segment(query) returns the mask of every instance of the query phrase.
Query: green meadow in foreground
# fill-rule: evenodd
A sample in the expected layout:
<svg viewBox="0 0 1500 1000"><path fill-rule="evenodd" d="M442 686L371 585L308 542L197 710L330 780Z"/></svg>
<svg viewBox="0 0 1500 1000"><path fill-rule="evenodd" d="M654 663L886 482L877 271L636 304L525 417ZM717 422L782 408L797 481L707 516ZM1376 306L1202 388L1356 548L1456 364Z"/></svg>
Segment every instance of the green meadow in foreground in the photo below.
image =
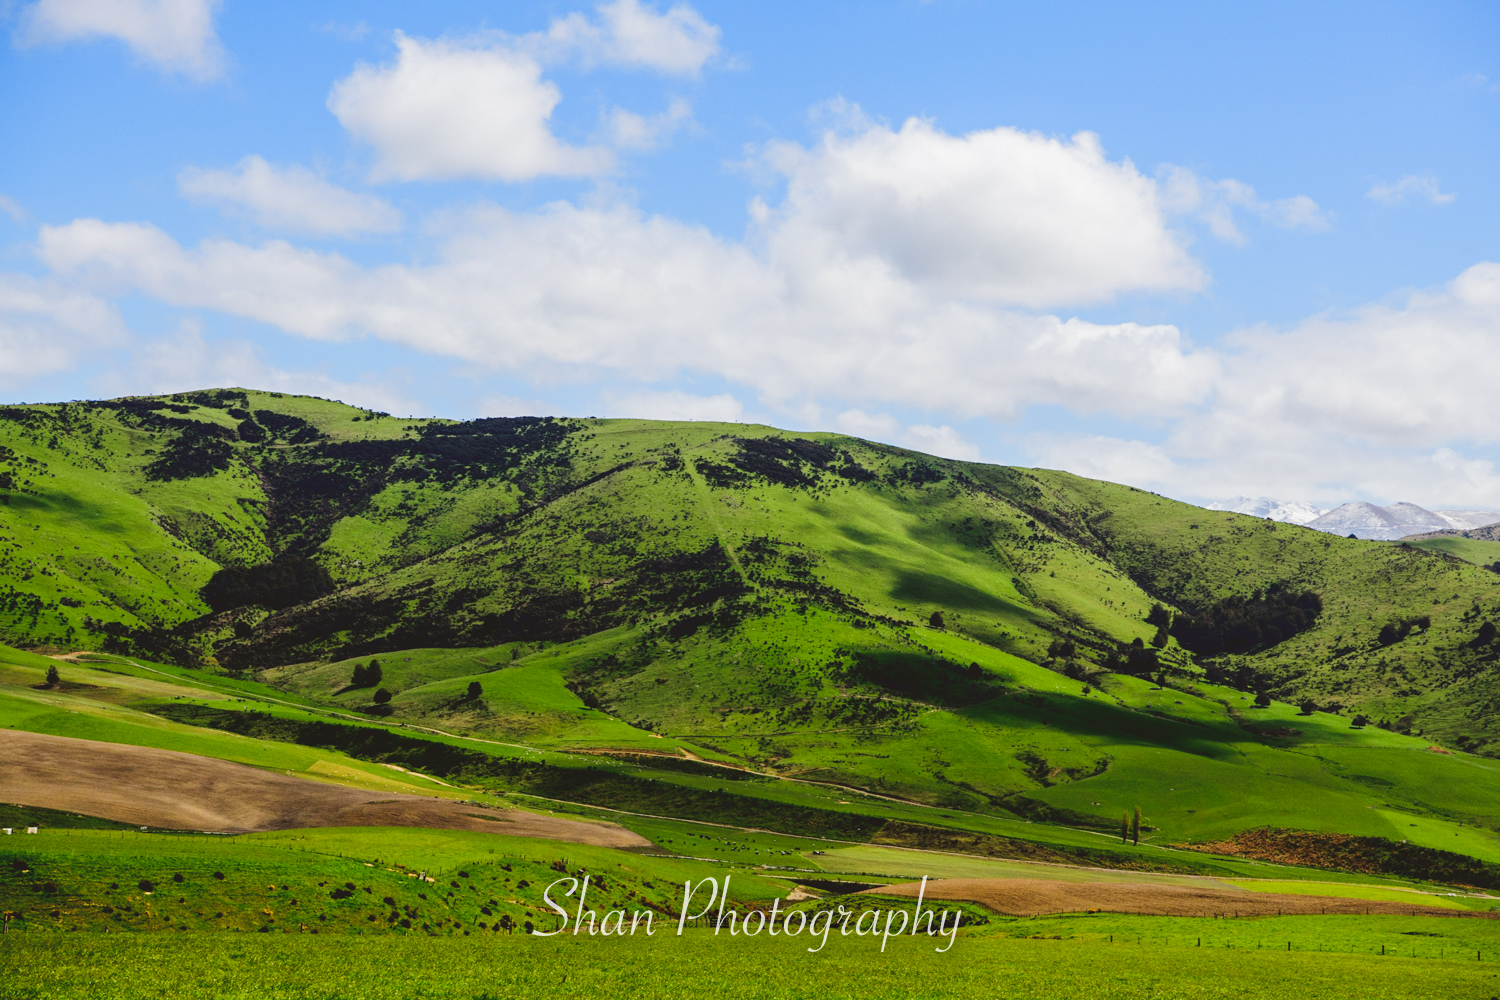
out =
<svg viewBox="0 0 1500 1000"><path fill-rule="evenodd" d="M1437 1000L1489 997L1500 990L1500 962L1478 961L1474 953L1412 958L1405 949L1415 941L1422 956L1440 950L1432 941L1461 921L1384 918L1354 934L1325 918L1253 922L1132 919L1058 918L1001 924L988 935L962 935L946 954L923 935L894 940L884 953L869 939L830 939L821 952L809 955L805 941L767 938L737 939L698 929L676 936L619 940L509 937L479 939L369 938L339 939L231 934L11 936L0 939L0 997L58 999L114 997L372 1000L379 998L534 998L538 997L767 998L1244 998L1250 1000L1346 1000L1350 997ZM1468 938L1448 942L1455 948L1476 943Z"/></svg>

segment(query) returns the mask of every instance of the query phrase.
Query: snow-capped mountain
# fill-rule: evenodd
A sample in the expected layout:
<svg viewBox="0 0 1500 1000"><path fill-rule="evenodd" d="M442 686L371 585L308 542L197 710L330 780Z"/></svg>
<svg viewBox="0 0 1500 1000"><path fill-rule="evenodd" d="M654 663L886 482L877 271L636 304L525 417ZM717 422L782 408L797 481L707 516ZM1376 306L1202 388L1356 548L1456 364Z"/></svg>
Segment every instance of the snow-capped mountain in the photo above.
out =
<svg viewBox="0 0 1500 1000"><path fill-rule="evenodd" d="M1432 511L1404 501L1383 508L1366 502L1352 502L1340 506L1307 523L1307 527L1331 533L1369 539L1395 540L1410 535L1444 530L1477 528L1500 521L1500 511L1455 510L1451 511Z"/></svg>
<svg viewBox="0 0 1500 1000"><path fill-rule="evenodd" d="M1449 530L1471 530L1500 522L1500 510L1430 510L1410 503L1402 502L1383 507L1362 501L1347 503L1327 511L1311 503L1299 501L1281 501L1266 497L1252 498L1241 496L1229 501L1205 505L1208 509L1234 512L1285 523L1296 524L1335 534L1377 540L1396 540L1410 535Z"/></svg>
<svg viewBox="0 0 1500 1000"><path fill-rule="evenodd" d="M1207 509L1235 512L1284 523L1306 524L1316 519L1325 512L1311 503L1296 501L1280 501L1265 497L1252 498L1242 496L1226 502L1208 504Z"/></svg>

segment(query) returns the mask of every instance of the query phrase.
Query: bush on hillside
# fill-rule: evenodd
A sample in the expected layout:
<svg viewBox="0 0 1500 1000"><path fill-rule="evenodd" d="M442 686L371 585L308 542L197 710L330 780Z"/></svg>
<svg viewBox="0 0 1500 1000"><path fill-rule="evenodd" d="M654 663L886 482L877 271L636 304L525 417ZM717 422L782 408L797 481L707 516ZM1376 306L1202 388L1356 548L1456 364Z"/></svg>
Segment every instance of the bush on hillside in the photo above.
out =
<svg viewBox="0 0 1500 1000"><path fill-rule="evenodd" d="M477 681L473 681L468 684L466 695L467 699L472 701L480 698L482 694L482 685Z"/></svg>
<svg viewBox="0 0 1500 1000"><path fill-rule="evenodd" d="M372 700L377 704L383 705L389 703L393 696L391 692L384 688L380 688L375 693Z"/></svg>
<svg viewBox="0 0 1500 1000"><path fill-rule="evenodd" d="M1414 618L1394 620L1385 624L1382 628L1377 638L1380 645L1385 646L1391 645L1406 638L1414 628L1429 629L1431 622L1430 616L1423 615Z"/></svg>
<svg viewBox="0 0 1500 1000"><path fill-rule="evenodd" d="M199 592L203 599L216 612L249 605L259 605L279 610L309 601L335 590L329 574L323 567L305 558L287 557L273 562L251 567L226 567L216 572Z"/></svg>

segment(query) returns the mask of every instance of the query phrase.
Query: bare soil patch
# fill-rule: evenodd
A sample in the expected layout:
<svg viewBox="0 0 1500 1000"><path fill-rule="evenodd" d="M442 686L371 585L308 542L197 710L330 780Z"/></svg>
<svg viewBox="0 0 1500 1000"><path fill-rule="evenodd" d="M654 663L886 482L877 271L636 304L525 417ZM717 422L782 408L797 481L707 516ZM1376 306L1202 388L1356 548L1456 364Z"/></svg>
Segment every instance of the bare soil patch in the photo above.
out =
<svg viewBox="0 0 1500 1000"><path fill-rule="evenodd" d="M617 825L548 817L516 810L490 811L446 799L359 790L284 775L216 759L172 751L0 729L0 797L9 803L42 807L166 829L237 832L340 826L392 826L466 830L552 839L618 848L651 846L647 840Z"/></svg>
<svg viewBox="0 0 1500 1000"><path fill-rule="evenodd" d="M927 882L926 898L971 901L1007 915L1023 917L1095 911L1167 916L1265 916L1307 914L1381 914L1490 917L1494 915L1423 905L1333 897L1292 895L1192 886L1110 882L1093 883L1034 879L952 879ZM921 884L909 883L870 890L866 893L915 897Z"/></svg>

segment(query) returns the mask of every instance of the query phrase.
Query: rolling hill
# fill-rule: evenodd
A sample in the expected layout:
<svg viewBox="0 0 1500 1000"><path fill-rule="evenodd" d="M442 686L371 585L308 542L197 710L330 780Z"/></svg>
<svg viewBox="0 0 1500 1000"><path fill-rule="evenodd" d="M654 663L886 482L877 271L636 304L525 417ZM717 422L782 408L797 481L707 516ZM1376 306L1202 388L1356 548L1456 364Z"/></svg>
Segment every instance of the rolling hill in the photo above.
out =
<svg viewBox="0 0 1500 1000"><path fill-rule="evenodd" d="M1153 836L1164 841L1227 838L1262 824L1399 839L1500 860L1493 803L1500 788L1497 658L1500 576L1460 558L1410 545L1345 539L1058 472L955 462L845 436L731 424L548 418L408 421L319 399L230 388L147 398L1 408L0 640L47 653L94 649L260 692L256 696L381 727L416 727L640 767L690 797L723 787L739 799L853 809L1024 836L1031 820L1117 831L1121 810L1146 802ZM290 742L346 737L261 720L241 704L139 691L112 700L154 718ZM634 801L613 785L547 778L542 785L603 807Z"/></svg>

